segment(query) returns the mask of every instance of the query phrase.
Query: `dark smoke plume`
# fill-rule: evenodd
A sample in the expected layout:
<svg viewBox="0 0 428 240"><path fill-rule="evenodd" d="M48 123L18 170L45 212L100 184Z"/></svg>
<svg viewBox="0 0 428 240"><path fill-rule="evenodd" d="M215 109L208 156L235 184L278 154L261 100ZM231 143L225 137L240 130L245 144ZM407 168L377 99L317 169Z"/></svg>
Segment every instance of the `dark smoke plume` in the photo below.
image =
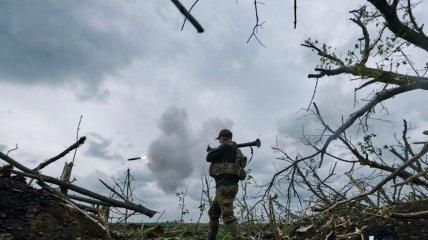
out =
<svg viewBox="0 0 428 240"><path fill-rule="evenodd" d="M190 175L193 171L193 166L190 157L191 139L187 114L184 109L180 109L176 107L171 107L163 113L159 122L159 127L161 131L160 136L153 141L149 146L148 154L149 162L149 168L154 174L157 182L164 191L169 193L173 192L183 183L184 179Z"/></svg>
<svg viewBox="0 0 428 240"><path fill-rule="evenodd" d="M190 129L187 112L183 109L174 106L167 109L162 115L159 121L158 125L161 131L160 135L149 145L148 151L149 169L154 173L156 182L162 189L165 193L175 193L179 187L184 185L185 180L190 177L195 168L200 168L205 162L206 150L205 152L207 142L214 139L219 130L223 128L231 128L233 122L229 120L212 119L203 123L201 130L194 132Z"/></svg>

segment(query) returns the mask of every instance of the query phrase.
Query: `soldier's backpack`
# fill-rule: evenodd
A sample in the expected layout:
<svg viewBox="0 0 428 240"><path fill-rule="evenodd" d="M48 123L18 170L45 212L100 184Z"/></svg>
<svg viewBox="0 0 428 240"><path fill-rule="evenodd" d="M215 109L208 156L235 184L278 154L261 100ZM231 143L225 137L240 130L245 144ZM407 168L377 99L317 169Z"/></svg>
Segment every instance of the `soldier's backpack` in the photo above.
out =
<svg viewBox="0 0 428 240"><path fill-rule="evenodd" d="M237 149L236 158L235 162L231 163L232 162L216 163L211 163L209 170L209 172L210 176L214 177L219 176L225 174L229 174L237 176L239 180L245 180L247 175L245 169L244 169L247 163L247 159L242 153L239 149Z"/></svg>
<svg viewBox="0 0 428 240"><path fill-rule="evenodd" d="M245 168L247 164L247 157L245 157L242 153L238 147L237 150L236 159L237 171L237 175L240 180L245 180L247 175Z"/></svg>

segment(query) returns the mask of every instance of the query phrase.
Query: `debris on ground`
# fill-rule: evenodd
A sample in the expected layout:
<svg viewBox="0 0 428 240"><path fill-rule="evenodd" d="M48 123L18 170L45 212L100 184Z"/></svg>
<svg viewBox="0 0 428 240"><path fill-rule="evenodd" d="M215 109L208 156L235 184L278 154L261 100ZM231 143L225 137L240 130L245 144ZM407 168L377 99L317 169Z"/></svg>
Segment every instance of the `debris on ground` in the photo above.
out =
<svg viewBox="0 0 428 240"><path fill-rule="evenodd" d="M192 239L204 239L207 229L207 224L164 223L160 224L133 224L129 224L126 234L122 231L123 227L111 227L110 235L103 230L100 226L75 209L71 208L65 203L41 189L36 189L27 185L25 178L18 175L12 175L3 169L0 179L0 239L124 239L142 240L147 239L177 240ZM372 210L366 206L356 204L344 205L329 213L317 213L311 216L304 217L295 222L278 224L283 239L356 239L361 240L373 236L377 239L427 239L428 233L428 218L424 217L412 218L393 217L393 214L411 212L426 211L428 207L428 201L418 201L420 202L398 204L379 211ZM271 232L270 224L257 224L252 226L242 225L243 235L248 239L275 240L275 234Z"/></svg>
<svg viewBox="0 0 428 240"><path fill-rule="evenodd" d="M383 239L387 240L391 239L416 239L420 240L424 239L428 239L428 216L408 217L394 217L399 213L416 212L428 210L428 200L423 201L409 202L394 205L384 209L376 211L366 206L355 204L343 205L330 212L315 214L311 216L304 217L292 224L292 230L287 233L291 239L352 239L358 240L367 239L372 236L376 239Z"/></svg>

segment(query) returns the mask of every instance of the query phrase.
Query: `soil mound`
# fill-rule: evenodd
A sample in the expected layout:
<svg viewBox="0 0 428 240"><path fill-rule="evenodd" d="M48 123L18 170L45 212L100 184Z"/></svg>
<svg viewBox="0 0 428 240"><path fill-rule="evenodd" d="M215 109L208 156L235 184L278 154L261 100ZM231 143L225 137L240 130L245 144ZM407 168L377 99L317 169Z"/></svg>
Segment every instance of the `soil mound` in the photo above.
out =
<svg viewBox="0 0 428 240"><path fill-rule="evenodd" d="M33 188L26 184L25 179L15 176L0 176L0 240L13 239L39 239L94 239L110 239L100 226L91 221L84 215L78 211L68 206L63 202L42 190Z"/></svg>

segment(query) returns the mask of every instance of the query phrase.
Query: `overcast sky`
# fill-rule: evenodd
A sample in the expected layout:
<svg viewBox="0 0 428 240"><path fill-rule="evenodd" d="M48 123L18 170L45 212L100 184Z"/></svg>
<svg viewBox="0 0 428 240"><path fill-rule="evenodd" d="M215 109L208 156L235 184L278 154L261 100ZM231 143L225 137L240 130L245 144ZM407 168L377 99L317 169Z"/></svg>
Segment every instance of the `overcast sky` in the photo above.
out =
<svg viewBox="0 0 428 240"><path fill-rule="evenodd" d="M222 127L232 128L237 143L261 138L263 147L256 152L252 167L257 182L264 183L273 175L275 155L270 149L277 136L281 139L297 137L301 133L300 109L306 107L313 92L314 80L306 77L318 62L317 57L299 44L309 37L328 43L340 50L353 46L361 31L349 21L348 12L364 1L333 1L298 1L298 29L293 29L292 1L266 1L259 9L260 18L266 21L258 35L267 47L263 47L254 41L246 42L251 32L255 19L252 1L244 0L200 1L192 12L207 31L199 35L189 23L180 31L183 17L169 1L130 0L122 1L88 0L76 1L36 0L32 1L0 1L0 150L5 151L18 144L20 149L11 154L16 159L32 167L63 150L74 142L79 118L83 114L80 135L87 135L87 142L79 149L73 175L77 180L76 184L106 193L97 180L116 176L130 167L136 175L138 196L147 207L160 211L166 210L162 220L177 219L179 211L175 193L184 189L189 182L191 189L188 204L192 214L185 220L197 217L198 199L200 195L199 180L201 173L209 167L205 161L205 149L207 144L215 145L215 136ZM321 80L315 100L336 127L342 115L346 116L353 111L353 87L346 76ZM403 116L421 128L428 128L428 113L422 104L428 100L428 96L420 92L412 92L389 101L389 118L398 123L381 129L398 130ZM70 161L72 156L68 156L42 171L47 174L59 177L64 161ZM412 57L422 66L428 61L427 53L409 48ZM428 16L422 12L428 8L425 2L415 13L417 19L428 23ZM125 162L126 158L147 155L148 160ZM188 7L193 1L183 0Z"/></svg>

